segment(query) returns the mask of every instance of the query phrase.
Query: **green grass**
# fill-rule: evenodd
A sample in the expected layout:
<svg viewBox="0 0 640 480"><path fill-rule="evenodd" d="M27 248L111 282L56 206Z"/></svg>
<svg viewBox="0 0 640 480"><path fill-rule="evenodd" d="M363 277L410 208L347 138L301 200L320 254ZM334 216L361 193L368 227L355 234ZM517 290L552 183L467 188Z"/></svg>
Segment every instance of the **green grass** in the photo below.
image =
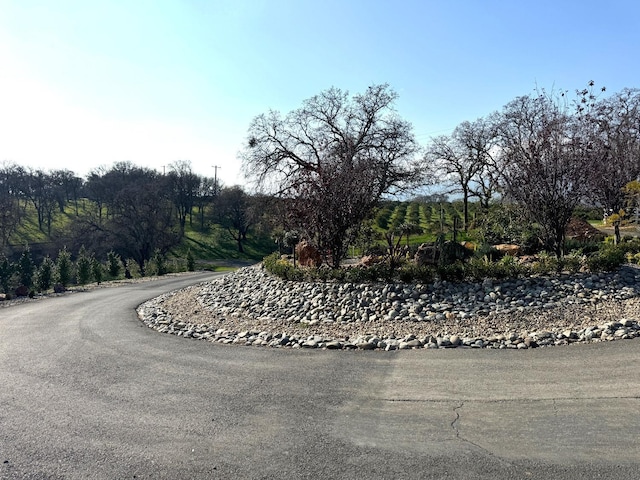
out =
<svg viewBox="0 0 640 480"><path fill-rule="evenodd" d="M189 249L197 262L208 262L216 260L239 260L258 261L276 249L275 243L267 235L251 234L243 244L244 253L240 253L236 242L227 231L218 225L214 225L202 231L194 224L193 228L187 223L185 230L185 235L180 244L172 249L170 255L179 258L186 258Z"/></svg>
<svg viewBox="0 0 640 480"><path fill-rule="evenodd" d="M214 269L218 271L226 267L215 265L215 261L226 260L258 261L276 249L276 245L268 235L250 232L247 241L243 243L245 254L239 253L237 243L226 230L218 225L213 225L201 231L199 227L199 216L196 208L193 218L193 226L189 225L188 220L185 229L185 235L180 244L173 248L169 253L167 261L186 265L187 252L191 250L198 268ZM36 209L30 204L28 205L20 224L8 241L13 245L32 245L51 242L66 236L73 221L76 217L75 204L68 203L63 213L56 209L53 216L51 226L51 237L47 233L47 226L43 225L43 231L39 229ZM89 202L81 200L78 205L78 214L83 215L93 205ZM86 247L91 250L90 245Z"/></svg>
<svg viewBox="0 0 640 480"><path fill-rule="evenodd" d="M435 242L438 236L443 232L448 240L453 239L453 219L455 215L462 219L462 202L444 203L441 208L444 213L444 226L443 230L440 223L441 207L439 203L424 204L416 202L387 202L382 205L374 221L374 228L380 235L395 225L405 222L415 223L416 216L419 220L418 225L423 229L423 233L418 235L410 235L408 244L414 246L424 243ZM460 228L457 233L457 241L474 240L473 231L465 232ZM472 217L473 208L470 208L470 216ZM384 241L380 241L380 245L384 245ZM406 239L401 243L406 244ZM386 229L381 226L387 225Z"/></svg>

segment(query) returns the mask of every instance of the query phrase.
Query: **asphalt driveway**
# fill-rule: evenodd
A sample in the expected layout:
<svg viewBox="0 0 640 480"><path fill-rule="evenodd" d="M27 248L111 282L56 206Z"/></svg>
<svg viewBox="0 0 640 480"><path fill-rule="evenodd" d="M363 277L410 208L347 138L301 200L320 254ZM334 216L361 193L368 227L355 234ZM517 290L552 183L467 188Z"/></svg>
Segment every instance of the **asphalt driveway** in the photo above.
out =
<svg viewBox="0 0 640 480"><path fill-rule="evenodd" d="M428 350L389 352L284 350L222 345L159 334L138 321L134 309L141 302L166 291L210 278L213 274L198 274L62 296L0 309L0 478L32 479L339 478L481 478L640 479L640 342L636 340L519 351L465 350Z"/></svg>

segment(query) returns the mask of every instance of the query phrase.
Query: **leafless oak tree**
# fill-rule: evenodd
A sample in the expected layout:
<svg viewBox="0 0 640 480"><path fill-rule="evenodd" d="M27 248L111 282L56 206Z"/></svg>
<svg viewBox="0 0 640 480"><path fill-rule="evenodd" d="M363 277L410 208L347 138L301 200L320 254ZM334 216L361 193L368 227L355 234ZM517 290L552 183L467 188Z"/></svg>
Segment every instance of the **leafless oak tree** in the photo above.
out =
<svg viewBox="0 0 640 480"><path fill-rule="evenodd" d="M439 136L432 139L425 156L427 163L427 168L435 168L443 181L452 187L451 193L461 193L463 201L463 228L467 230L469 222L468 204L471 196L476 196L480 199L483 206L487 206L495 188L494 175L489 167L493 164L492 151L496 138L494 125L484 119L480 118L473 122L466 121L457 126L450 136Z"/></svg>
<svg viewBox="0 0 640 480"><path fill-rule="evenodd" d="M565 229L576 206L584 196L586 180L588 175L588 164L585 159L585 146L580 140L577 123L564 102L545 92L536 95L518 97L503 108L498 125L499 147L499 170L507 195L516 201L528 212L530 221L540 224L547 248L555 252L558 257L563 254Z"/></svg>
<svg viewBox="0 0 640 480"><path fill-rule="evenodd" d="M590 199L599 206L617 213L625 204L623 189L626 184L640 177L640 89L625 89L618 93L587 106L580 113L581 126L584 137L584 141L587 145L586 154L589 160L588 190ZM581 94L589 95L585 89Z"/></svg>
<svg viewBox="0 0 640 480"><path fill-rule="evenodd" d="M358 227L371 213L382 195L415 179L418 172L414 157L418 150L410 124L399 117L392 106L398 95L387 85L373 85L364 93L350 97L348 93L336 88L331 88L305 101L302 107L292 111L283 117L279 112L273 111L257 116L249 126L247 147L240 154L246 174L253 183L267 191L292 200L293 212L298 219L299 226L309 239L317 244L334 266L338 266L355 237Z"/></svg>

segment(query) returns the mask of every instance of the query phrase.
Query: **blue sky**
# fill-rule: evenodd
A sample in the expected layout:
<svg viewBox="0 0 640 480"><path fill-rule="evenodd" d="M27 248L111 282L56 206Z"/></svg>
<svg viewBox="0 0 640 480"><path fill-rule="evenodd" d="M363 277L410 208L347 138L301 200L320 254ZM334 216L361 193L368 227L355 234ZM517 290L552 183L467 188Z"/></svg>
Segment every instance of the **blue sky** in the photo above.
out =
<svg viewBox="0 0 640 480"><path fill-rule="evenodd" d="M531 93L537 87L576 90L592 80L612 93L627 87L640 87L640 3L636 1L524 1L476 0L406 1L264 0L196 1L130 0L124 1L0 0L0 159L40 168L68 168L83 176L92 168L124 160L161 170L172 161L189 159L198 174L213 176L213 164L221 167L217 175L228 185L243 182L236 154L242 147L251 118L271 108L285 113L301 105L302 101L332 86L356 93L375 83L389 83L399 94L397 113L413 124L417 139L425 145L431 136L449 133L461 122L490 114L517 96Z"/></svg>

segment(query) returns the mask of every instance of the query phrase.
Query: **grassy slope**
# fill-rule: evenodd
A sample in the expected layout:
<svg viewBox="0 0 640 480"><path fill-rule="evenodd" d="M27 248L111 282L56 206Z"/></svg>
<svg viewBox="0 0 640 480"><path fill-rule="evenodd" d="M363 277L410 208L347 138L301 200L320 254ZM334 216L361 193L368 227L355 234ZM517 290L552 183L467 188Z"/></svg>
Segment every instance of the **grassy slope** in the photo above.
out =
<svg viewBox="0 0 640 480"><path fill-rule="evenodd" d="M168 261L186 261L187 253L190 249L197 264L203 266L222 260L234 260L257 261L275 250L275 246L268 236L250 233L247 240L244 244L245 254L239 254L237 244L226 230L217 225L213 225L202 232L198 227L195 214L193 227L187 222L185 235L180 244L170 251ZM41 231L38 226L36 210L30 205L27 207L25 215L22 219L21 223L9 240L11 245L18 245L47 243L66 235L75 215L75 207L69 203L63 213L56 211L53 217L50 237L46 234L46 226L43 226L45 232ZM85 213L85 205L81 202L79 206L79 214Z"/></svg>

